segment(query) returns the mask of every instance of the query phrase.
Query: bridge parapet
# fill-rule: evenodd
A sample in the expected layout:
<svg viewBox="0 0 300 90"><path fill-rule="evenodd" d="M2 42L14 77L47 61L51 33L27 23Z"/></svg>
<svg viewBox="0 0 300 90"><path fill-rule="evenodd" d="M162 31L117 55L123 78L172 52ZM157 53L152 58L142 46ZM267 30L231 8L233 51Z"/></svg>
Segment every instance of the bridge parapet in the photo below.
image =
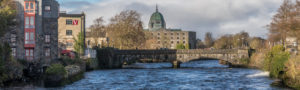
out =
<svg viewBox="0 0 300 90"><path fill-rule="evenodd" d="M98 49L98 56L100 56L100 60L103 58L108 62L113 65L115 61L119 63L114 65L116 66L120 66L117 64L122 64L125 62L135 62L139 60L144 59L160 62L171 62L175 61L184 62L188 62L193 60L206 59L214 59L223 60L227 62L236 62L237 59L245 58L249 58L248 50L238 49L216 49L212 50L197 49L193 49L189 50L105 50L99 51Z"/></svg>
<svg viewBox="0 0 300 90"><path fill-rule="evenodd" d="M238 49L215 49L211 50L199 49L192 49L188 50L177 50L177 52L175 53L180 54L225 54L234 53L238 53Z"/></svg>

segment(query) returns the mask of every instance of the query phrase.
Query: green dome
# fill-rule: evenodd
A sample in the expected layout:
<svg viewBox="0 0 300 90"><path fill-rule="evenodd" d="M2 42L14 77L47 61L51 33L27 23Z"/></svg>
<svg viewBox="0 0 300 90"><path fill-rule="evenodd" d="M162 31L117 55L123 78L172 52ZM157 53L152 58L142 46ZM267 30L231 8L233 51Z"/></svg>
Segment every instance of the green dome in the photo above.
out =
<svg viewBox="0 0 300 90"><path fill-rule="evenodd" d="M155 30L153 31L157 30L164 29L166 28L166 24L163 16L158 10L156 7L156 12L154 12L151 16L148 27L149 27L149 30Z"/></svg>

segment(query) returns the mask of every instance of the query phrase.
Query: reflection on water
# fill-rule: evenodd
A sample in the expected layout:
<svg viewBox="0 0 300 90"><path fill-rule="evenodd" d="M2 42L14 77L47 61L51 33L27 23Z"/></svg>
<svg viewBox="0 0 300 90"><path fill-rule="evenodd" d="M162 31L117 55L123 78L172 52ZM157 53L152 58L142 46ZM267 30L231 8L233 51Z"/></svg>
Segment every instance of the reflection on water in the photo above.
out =
<svg viewBox="0 0 300 90"><path fill-rule="evenodd" d="M184 89L194 89L217 90L236 90L240 89L245 90L272 90L276 89L280 90L284 88L279 88L270 86L273 80L268 78L268 73L253 69L233 68L229 68L226 66L218 64L218 60L211 60L207 61L196 61L182 64L180 69L172 69L170 63L156 63L148 64L138 63L132 66L145 69L125 69L103 70L99 70L85 73L85 78L70 85L58 88L51 88L54 89L83 89L87 90L94 89L100 89L105 90L110 89L114 90L119 89L155 89L167 89L171 90Z"/></svg>

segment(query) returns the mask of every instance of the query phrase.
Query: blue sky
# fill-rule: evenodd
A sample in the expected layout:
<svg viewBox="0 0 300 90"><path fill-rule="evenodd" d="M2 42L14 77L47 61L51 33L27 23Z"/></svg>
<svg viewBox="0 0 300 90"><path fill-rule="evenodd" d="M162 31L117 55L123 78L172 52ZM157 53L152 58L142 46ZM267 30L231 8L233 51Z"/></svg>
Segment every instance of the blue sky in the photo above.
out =
<svg viewBox="0 0 300 90"><path fill-rule="evenodd" d="M103 16L107 24L110 18L124 10L135 10L142 15L141 19L144 25L144 28L148 28L148 23L150 16L155 10L155 5L158 4L160 12L164 15L166 22L168 28L182 29L186 31L193 31L197 32L197 38L203 39L205 32L212 32L216 38L222 35L238 33L238 32L243 31L249 32L251 36L266 36L268 32L265 26L271 22L272 17L276 12L283 0L56 0L60 3L61 11L66 11L69 13L81 13L83 10L87 16L87 27L92 24L94 19Z"/></svg>

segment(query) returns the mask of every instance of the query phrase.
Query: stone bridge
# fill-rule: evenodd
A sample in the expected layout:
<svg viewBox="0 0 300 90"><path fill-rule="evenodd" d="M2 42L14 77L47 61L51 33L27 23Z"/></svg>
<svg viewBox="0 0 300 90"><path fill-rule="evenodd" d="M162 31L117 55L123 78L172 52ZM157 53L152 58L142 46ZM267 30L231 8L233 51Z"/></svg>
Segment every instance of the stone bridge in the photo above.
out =
<svg viewBox="0 0 300 90"><path fill-rule="evenodd" d="M197 60L210 59L220 60L221 62L225 62L225 64L229 64L234 63L236 64L243 63L239 60L249 58L249 53L247 49L220 49L212 50L196 49L193 49L189 50L98 50L98 54L97 56L100 61L104 61L108 64L109 68L117 67L121 67L124 64L129 64L137 62L171 62L174 68L179 67L180 67L180 63L182 63Z"/></svg>

